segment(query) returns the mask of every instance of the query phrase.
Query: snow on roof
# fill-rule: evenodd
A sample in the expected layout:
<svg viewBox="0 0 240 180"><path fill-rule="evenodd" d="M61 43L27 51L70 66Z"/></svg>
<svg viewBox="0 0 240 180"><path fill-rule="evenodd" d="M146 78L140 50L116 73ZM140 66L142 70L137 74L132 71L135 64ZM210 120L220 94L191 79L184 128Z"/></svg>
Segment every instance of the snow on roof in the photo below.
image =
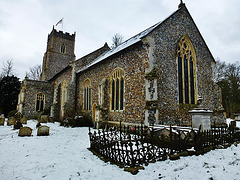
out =
<svg viewBox="0 0 240 180"><path fill-rule="evenodd" d="M90 67L94 65L111 56L134 44L142 40L140 39L145 36L151 32L154 28L158 26L161 22L158 23L145 30L138 34L134 36L122 43L118 46L117 47L110 50L105 53L104 53L94 60L89 64L85 66L76 73L78 73L84 71Z"/></svg>
<svg viewBox="0 0 240 180"><path fill-rule="evenodd" d="M134 36L122 43L118 46L117 47L106 52L101 55L94 60L89 64L85 66L75 73L79 73L83 71L84 71L90 67L96 64L113 55L138 42L142 40L140 39L147 35L159 25L163 22L170 17L179 10L179 9L170 14L165 20L164 20L157 23L149 28Z"/></svg>

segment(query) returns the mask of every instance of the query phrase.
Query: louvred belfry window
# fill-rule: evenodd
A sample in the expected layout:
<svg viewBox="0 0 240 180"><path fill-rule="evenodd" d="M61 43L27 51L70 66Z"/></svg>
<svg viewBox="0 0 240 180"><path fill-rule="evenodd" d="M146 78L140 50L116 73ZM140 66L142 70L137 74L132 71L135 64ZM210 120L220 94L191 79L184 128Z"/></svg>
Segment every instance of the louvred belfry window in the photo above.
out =
<svg viewBox="0 0 240 180"><path fill-rule="evenodd" d="M60 52L64 54L66 53L66 47L63 43L60 47Z"/></svg>
<svg viewBox="0 0 240 180"><path fill-rule="evenodd" d="M188 36L186 35L181 38L181 39L178 45L177 51L178 73L178 81L179 103L192 104L196 104L196 77L196 63L195 52L192 44Z"/></svg>
<svg viewBox="0 0 240 180"><path fill-rule="evenodd" d="M116 69L111 75L110 79L111 85L111 110L123 110L124 94L124 71L121 69Z"/></svg>

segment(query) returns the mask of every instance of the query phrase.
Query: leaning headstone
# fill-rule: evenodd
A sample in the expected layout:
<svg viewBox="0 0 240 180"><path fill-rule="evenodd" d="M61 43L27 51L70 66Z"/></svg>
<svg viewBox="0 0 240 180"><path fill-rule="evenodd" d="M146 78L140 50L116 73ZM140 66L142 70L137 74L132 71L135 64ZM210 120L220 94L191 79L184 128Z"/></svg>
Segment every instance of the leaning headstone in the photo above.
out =
<svg viewBox="0 0 240 180"><path fill-rule="evenodd" d="M15 125L17 121L15 118L10 118L7 122L7 124L8 126Z"/></svg>
<svg viewBox="0 0 240 180"><path fill-rule="evenodd" d="M21 127L19 131L19 132L18 136L23 136L21 137L26 136L31 136L32 134L32 129L29 127Z"/></svg>
<svg viewBox="0 0 240 180"><path fill-rule="evenodd" d="M0 126L4 126L5 118L4 117L0 117Z"/></svg>
<svg viewBox="0 0 240 180"><path fill-rule="evenodd" d="M42 123L47 123L48 121L48 115L41 115L39 122Z"/></svg>
<svg viewBox="0 0 240 180"><path fill-rule="evenodd" d="M49 134L49 130L51 129L47 126L41 126L38 128L37 135L38 136L48 136Z"/></svg>
<svg viewBox="0 0 240 180"><path fill-rule="evenodd" d="M23 124L27 124L27 118L21 118L20 122Z"/></svg>

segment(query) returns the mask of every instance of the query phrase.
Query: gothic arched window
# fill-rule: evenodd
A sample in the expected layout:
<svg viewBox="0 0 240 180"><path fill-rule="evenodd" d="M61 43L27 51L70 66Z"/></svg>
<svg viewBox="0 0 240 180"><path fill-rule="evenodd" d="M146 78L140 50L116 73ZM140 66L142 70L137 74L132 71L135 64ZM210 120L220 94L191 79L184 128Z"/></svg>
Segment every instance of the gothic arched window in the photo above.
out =
<svg viewBox="0 0 240 180"><path fill-rule="evenodd" d="M45 95L42 93L38 93L36 99L36 111L43 111L44 110L45 102Z"/></svg>
<svg viewBox="0 0 240 180"><path fill-rule="evenodd" d="M91 84L89 79L87 79L84 84L84 94L83 92L84 98L84 110L91 110L91 90L90 86Z"/></svg>
<svg viewBox="0 0 240 180"><path fill-rule="evenodd" d="M123 110L124 94L124 71L121 69L115 69L111 75L110 79L111 87L111 110Z"/></svg>
<svg viewBox="0 0 240 180"><path fill-rule="evenodd" d="M178 80L179 88L178 86L179 92L179 103L192 104L196 104L196 94L197 96L196 89L196 63L195 52L192 44L188 36L186 35L181 38L181 39L178 45L177 51L178 67Z"/></svg>

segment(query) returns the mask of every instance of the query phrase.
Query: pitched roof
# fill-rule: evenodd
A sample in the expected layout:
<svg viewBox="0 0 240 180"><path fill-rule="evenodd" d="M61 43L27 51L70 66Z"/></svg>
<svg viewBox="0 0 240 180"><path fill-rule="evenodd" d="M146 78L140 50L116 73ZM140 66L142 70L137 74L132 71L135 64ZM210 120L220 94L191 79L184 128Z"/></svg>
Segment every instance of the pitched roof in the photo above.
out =
<svg viewBox="0 0 240 180"><path fill-rule="evenodd" d="M141 41L142 38L146 36L150 33L157 27L164 22L174 14L181 9L184 8L188 11L185 5L186 4L180 4L179 8L166 18L162 21L161 21L145 30L138 34L134 36L122 43L118 46L115 48L108 51L107 51L98 57L90 63L79 70L75 73L79 73L84 71L98 63L115 54L123 50L140 41ZM199 31L194 21L193 21L198 31ZM207 50L209 50L211 56L213 57L209 49ZM200 31L199 33L201 37L202 37ZM206 44L206 43L203 38L202 38L204 42ZM191 13L188 13L190 16L192 18L190 14ZM207 47L207 48L209 47L206 45ZM214 61L214 58L213 59Z"/></svg>
<svg viewBox="0 0 240 180"><path fill-rule="evenodd" d="M77 73L84 71L90 67L96 64L113 55L119 52L136 43L142 40L140 39L148 34L162 22L160 22L156 24L147 29L136 35L125 41L115 48L112 49L104 53L97 58L89 64L80 69Z"/></svg>

